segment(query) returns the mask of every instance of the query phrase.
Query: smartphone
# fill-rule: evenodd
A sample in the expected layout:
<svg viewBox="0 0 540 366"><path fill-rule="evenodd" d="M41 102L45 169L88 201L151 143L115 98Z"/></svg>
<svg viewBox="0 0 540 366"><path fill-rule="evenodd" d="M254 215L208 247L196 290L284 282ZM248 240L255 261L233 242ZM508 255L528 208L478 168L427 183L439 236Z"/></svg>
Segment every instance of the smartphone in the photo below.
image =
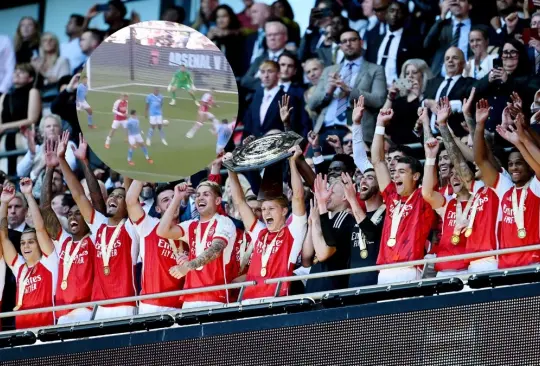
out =
<svg viewBox="0 0 540 366"><path fill-rule="evenodd" d="M502 59L500 58L498 58L493 60L493 66L494 70L496 68L503 68Z"/></svg>
<svg viewBox="0 0 540 366"><path fill-rule="evenodd" d="M96 11L100 12L104 12L109 10L109 4L107 3L103 4L98 4L96 7Z"/></svg>

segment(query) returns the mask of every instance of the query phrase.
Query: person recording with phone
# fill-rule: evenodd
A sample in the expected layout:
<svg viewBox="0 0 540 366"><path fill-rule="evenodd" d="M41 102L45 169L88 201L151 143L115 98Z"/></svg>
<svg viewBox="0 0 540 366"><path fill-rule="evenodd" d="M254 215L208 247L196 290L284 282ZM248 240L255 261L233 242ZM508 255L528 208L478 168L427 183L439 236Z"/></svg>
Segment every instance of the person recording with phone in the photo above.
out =
<svg viewBox="0 0 540 366"><path fill-rule="evenodd" d="M298 53L300 61L304 62L308 59L317 57L317 50L324 46L324 41L326 37L325 32L326 27L331 23L332 17L334 15L333 6L333 1L327 0L322 0L317 6L311 10L308 28L301 40Z"/></svg>

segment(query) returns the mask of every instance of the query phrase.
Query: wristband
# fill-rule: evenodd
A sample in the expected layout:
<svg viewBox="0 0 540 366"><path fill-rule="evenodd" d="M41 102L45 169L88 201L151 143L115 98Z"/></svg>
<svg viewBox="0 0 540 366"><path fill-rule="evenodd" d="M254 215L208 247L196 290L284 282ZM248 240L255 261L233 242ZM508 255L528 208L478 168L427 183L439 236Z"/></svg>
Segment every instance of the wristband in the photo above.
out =
<svg viewBox="0 0 540 366"><path fill-rule="evenodd" d="M426 158L425 163L426 166L435 166L436 164L436 158Z"/></svg>
<svg viewBox="0 0 540 366"><path fill-rule="evenodd" d="M379 135L383 135L384 137L385 131L385 127L381 126L377 126L375 130L375 134Z"/></svg>

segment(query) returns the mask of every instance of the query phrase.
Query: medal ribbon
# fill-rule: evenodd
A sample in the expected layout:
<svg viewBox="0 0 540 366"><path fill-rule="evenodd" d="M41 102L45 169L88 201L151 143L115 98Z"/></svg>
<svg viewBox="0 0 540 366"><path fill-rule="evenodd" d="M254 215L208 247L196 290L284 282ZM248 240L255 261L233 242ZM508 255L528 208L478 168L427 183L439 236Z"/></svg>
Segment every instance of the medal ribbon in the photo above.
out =
<svg viewBox="0 0 540 366"><path fill-rule="evenodd" d="M383 213L386 208L385 204L382 204L375 212L371 219L372 223L376 225L378 224ZM364 234L360 228L359 233L359 246L360 252L367 249L366 239Z"/></svg>
<svg viewBox="0 0 540 366"><path fill-rule="evenodd" d="M109 266L109 262L113 247L115 242L118 237L123 226L126 220L122 220L116 227L108 243L106 243L106 233L107 227L103 228L101 239L101 250L104 268Z"/></svg>
<svg viewBox="0 0 540 366"><path fill-rule="evenodd" d="M246 234L244 231L242 241L240 248L240 272L242 272L249 261L249 259L253 251L254 247L253 243L248 243L247 240Z"/></svg>
<svg viewBox="0 0 540 366"><path fill-rule="evenodd" d="M261 258L261 267L264 268L267 266L270 256L277 241L278 237L280 237L282 232L283 228L279 230L279 231L270 244L267 244L267 238L269 234L269 232L266 233L264 238L263 245L264 243L265 247L263 250L263 254Z"/></svg>
<svg viewBox="0 0 540 366"><path fill-rule="evenodd" d="M527 195L530 182L523 186L521 195L519 203L519 207L517 200L517 187L514 187L512 194L512 207L515 223L517 227L518 231L524 229L524 206Z"/></svg>
<svg viewBox="0 0 540 366"><path fill-rule="evenodd" d="M205 249L208 235L210 229L213 225L216 220L216 215L214 215L214 216L209 222L203 235L201 240L201 222L199 221L197 226L196 239L195 247L196 253L196 257L197 257L203 253ZM203 266L197 268L199 271L203 269Z"/></svg>
<svg viewBox="0 0 540 366"><path fill-rule="evenodd" d="M69 254L71 250L71 247L73 243L73 239L71 238L69 239L64 252L63 267L63 271L62 282L67 280L69 273L73 263L79 252L81 246L83 242L89 235L87 234L79 241L74 250L72 254Z"/></svg>
<svg viewBox="0 0 540 366"><path fill-rule="evenodd" d="M407 204L416 193L416 191L415 190L408 198L404 204L400 201L399 202L394 209L392 217L391 227L390 234L390 239L396 239L397 232L403 215L405 211Z"/></svg>
<svg viewBox="0 0 540 366"><path fill-rule="evenodd" d="M454 228L453 234L459 236L460 234L460 230L456 230L456 228L462 226L457 224L460 223L466 220L467 220L468 215L471 208L474 196L471 195L468 200L464 211L462 208L462 204L459 200L458 202L456 197L456 224Z"/></svg>
<svg viewBox="0 0 540 366"><path fill-rule="evenodd" d="M479 204L480 200L480 196L479 192L475 195L474 202L474 203L472 207L472 210L470 215L468 224L467 228L468 232L470 230L471 232L474 224L475 218ZM485 186L484 191L487 189Z"/></svg>
<svg viewBox="0 0 540 366"><path fill-rule="evenodd" d="M34 273L37 263L30 269L27 264L25 264L21 273L20 279L21 277L21 279L18 284L18 295L17 304L14 310L18 310L22 307L24 295L27 283L27 281L32 274Z"/></svg>

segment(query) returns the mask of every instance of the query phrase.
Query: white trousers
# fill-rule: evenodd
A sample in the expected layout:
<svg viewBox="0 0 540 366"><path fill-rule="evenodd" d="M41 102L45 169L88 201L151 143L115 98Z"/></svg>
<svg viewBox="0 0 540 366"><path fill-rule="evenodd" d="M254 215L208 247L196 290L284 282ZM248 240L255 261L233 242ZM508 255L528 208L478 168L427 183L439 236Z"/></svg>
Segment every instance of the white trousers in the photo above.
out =
<svg viewBox="0 0 540 366"><path fill-rule="evenodd" d="M421 279L421 272L415 267L404 267L400 268L379 270L378 281L379 285L418 280Z"/></svg>
<svg viewBox="0 0 540 366"><path fill-rule="evenodd" d="M85 308L79 308L71 311L69 313L58 318L57 325L75 323L90 321L92 313L91 309Z"/></svg>
<svg viewBox="0 0 540 366"><path fill-rule="evenodd" d="M105 307L99 306L96 313L95 320L99 320L116 318L132 316L135 315L135 306L127 306Z"/></svg>
<svg viewBox="0 0 540 366"><path fill-rule="evenodd" d="M180 311L181 309L176 308L159 306L151 304L141 303L139 305L138 314L142 314L163 313L175 313Z"/></svg>

